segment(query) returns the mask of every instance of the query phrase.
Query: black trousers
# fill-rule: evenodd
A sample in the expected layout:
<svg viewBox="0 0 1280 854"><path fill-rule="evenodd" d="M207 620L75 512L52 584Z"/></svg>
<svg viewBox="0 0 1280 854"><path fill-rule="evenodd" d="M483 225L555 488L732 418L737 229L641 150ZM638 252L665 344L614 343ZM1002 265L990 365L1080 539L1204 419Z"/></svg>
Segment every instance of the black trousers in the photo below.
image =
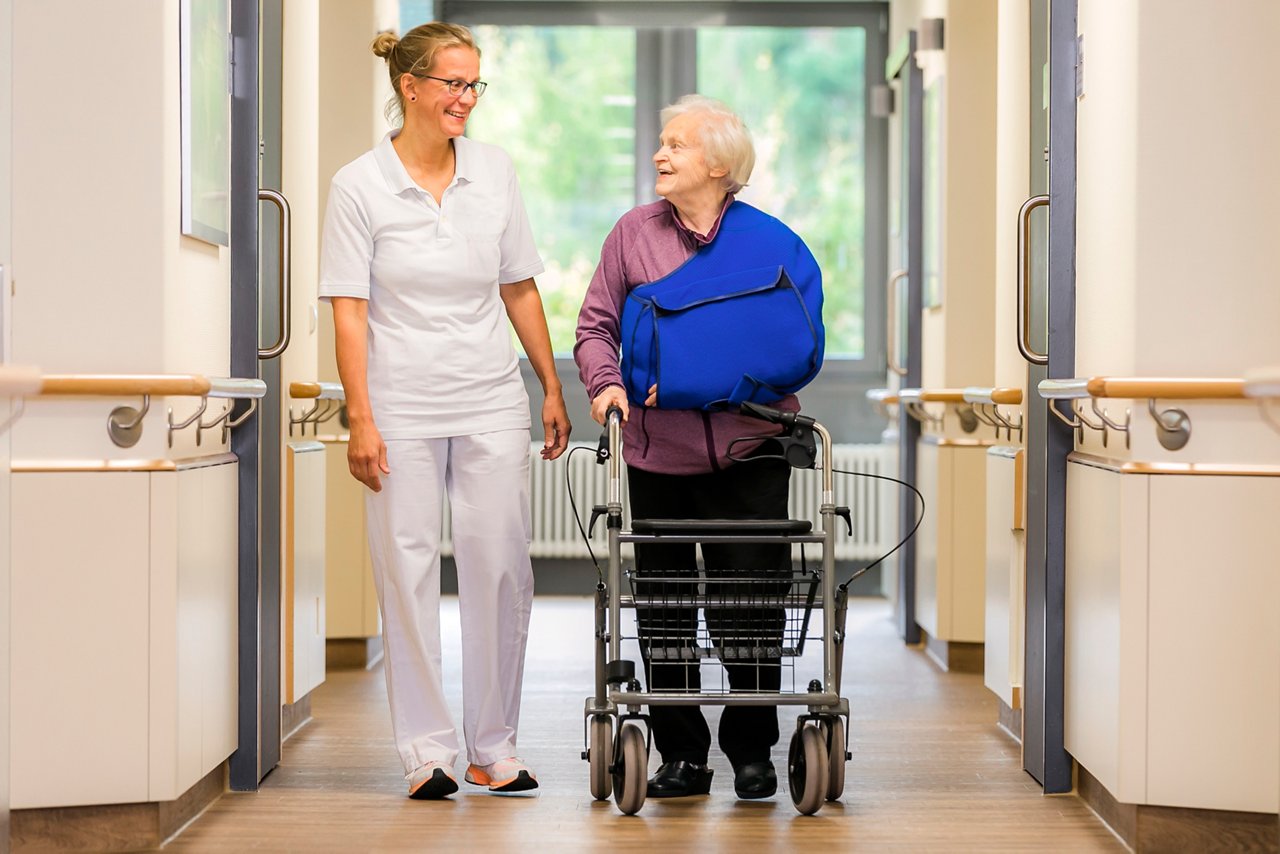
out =
<svg viewBox="0 0 1280 854"><path fill-rule="evenodd" d="M781 683L781 658L773 653L780 647L785 614L776 597L790 589L791 561L788 544L703 544L707 598L730 603L730 608L705 608L709 640L719 649L732 691L778 691ZM739 462L721 471L696 475L658 474L628 467L630 506L633 519L787 519L790 466L779 458ZM650 692L697 690L701 687L699 661L688 656L697 636L697 609L689 602L697 584L673 580L698 578L695 544L635 544L637 576L651 580L638 582L636 594L659 596L664 606L637 608L638 633ZM767 760L779 737L777 706L725 706L719 726L719 745L734 766ZM651 706L650 715L655 743L663 761L707 762L711 741L709 728L699 706ZM713 582L714 577L775 579L779 582ZM761 593L776 607L760 606ZM765 453L774 443L766 443L759 452Z"/></svg>

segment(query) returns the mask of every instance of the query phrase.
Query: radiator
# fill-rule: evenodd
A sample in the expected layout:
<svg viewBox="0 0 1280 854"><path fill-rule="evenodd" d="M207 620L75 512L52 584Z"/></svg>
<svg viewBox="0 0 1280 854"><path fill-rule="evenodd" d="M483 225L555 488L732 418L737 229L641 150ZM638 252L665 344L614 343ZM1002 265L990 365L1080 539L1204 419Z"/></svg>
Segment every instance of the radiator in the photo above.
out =
<svg viewBox="0 0 1280 854"><path fill-rule="evenodd" d="M532 558L588 559L589 555L574 516L566 483L566 469L576 509L584 527L588 524L592 506L606 503L607 466L596 464L593 445L575 444L571 448L585 448L549 463L540 460L541 445L531 445L531 460ZM835 478L835 504L851 508L852 536L842 520L837 520L836 560L866 560L878 558L895 544L896 521L886 509L896 506L885 498L896 486L885 481L836 473ZM833 448L835 470L889 476L889 451L885 445L837 444ZM790 493L790 517L818 521L820 473L809 470L793 470ZM590 542L601 565L607 558L607 537L602 519L596 525ZM451 521L446 501L442 546L445 554L452 554ZM805 556L815 559L820 552L814 547ZM623 481L624 515L626 510L625 472ZM629 516L625 516L624 524L629 525Z"/></svg>

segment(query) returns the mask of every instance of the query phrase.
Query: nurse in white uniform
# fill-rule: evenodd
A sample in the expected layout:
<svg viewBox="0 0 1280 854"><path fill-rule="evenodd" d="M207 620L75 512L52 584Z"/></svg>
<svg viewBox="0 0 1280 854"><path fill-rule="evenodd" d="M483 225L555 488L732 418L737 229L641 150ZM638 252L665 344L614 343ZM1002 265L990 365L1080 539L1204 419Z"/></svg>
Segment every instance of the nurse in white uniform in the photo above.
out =
<svg viewBox="0 0 1280 854"><path fill-rule="evenodd" d="M350 421L349 468L366 487L369 539L384 625L385 669L395 737L413 799L442 798L458 790L454 768L461 748L442 685L439 622L439 570L442 498L450 496L462 624L466 781L500 792L536 788L536 775L516 754L516 737L533 582L529 554L529 405L507 323L509 319L543 387L544 460L556 459L567 447L570 427L554 365L542 303L533 277L545 269L535 247L512 162L502 149L463 137L465 125L486 85L479 80L479 52L467 28L434 22L415 28L401 38L382 32L373 43L374 53L386 59L401 127L333 177L324 229L319 293L334 310L337 358Z"/></svg>

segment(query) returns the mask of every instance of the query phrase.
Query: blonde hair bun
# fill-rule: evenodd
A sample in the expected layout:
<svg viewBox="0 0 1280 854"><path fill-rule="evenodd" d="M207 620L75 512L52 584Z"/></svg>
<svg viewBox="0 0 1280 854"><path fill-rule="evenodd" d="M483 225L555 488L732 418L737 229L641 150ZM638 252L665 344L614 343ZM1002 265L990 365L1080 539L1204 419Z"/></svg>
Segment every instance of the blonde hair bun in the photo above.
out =
<svg viewBox="0 0 1280 854"><path fill-rule="evenodd" d="M390 30L386 30L378 33L372 42L371 47L374 54L381 58L387 59L399 43L400 39L394 31Z"/></svg>

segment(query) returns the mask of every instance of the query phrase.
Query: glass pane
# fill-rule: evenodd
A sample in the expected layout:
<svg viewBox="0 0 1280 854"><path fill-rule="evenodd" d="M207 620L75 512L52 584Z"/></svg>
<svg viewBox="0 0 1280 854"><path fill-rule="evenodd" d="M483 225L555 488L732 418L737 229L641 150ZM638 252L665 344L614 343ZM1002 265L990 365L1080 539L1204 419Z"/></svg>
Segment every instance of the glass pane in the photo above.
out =
<svg viewBox="0 0 1280 854"><path fill-rule="evenodd" d="M698 34L698 91L724 101L742 116L753 136L758 156L752 179L739 198L781 219L805 240L823 269L828 356L864 356L865 78L865 31L859 28L734 28L702 28Z"/></svg>
<svg viewBox="0 0 1280 854"><path fill-rule="evenodd" d="M618 218L634 205L635 33L631 28L575 27L477 26L473 31L482 51L482 77L491 84L468 124L468 137L501 145L515 161L537 244L548 270L538 278L555 353L571 353L577 316L585 290L598 261L601 243Z"/></svg>

